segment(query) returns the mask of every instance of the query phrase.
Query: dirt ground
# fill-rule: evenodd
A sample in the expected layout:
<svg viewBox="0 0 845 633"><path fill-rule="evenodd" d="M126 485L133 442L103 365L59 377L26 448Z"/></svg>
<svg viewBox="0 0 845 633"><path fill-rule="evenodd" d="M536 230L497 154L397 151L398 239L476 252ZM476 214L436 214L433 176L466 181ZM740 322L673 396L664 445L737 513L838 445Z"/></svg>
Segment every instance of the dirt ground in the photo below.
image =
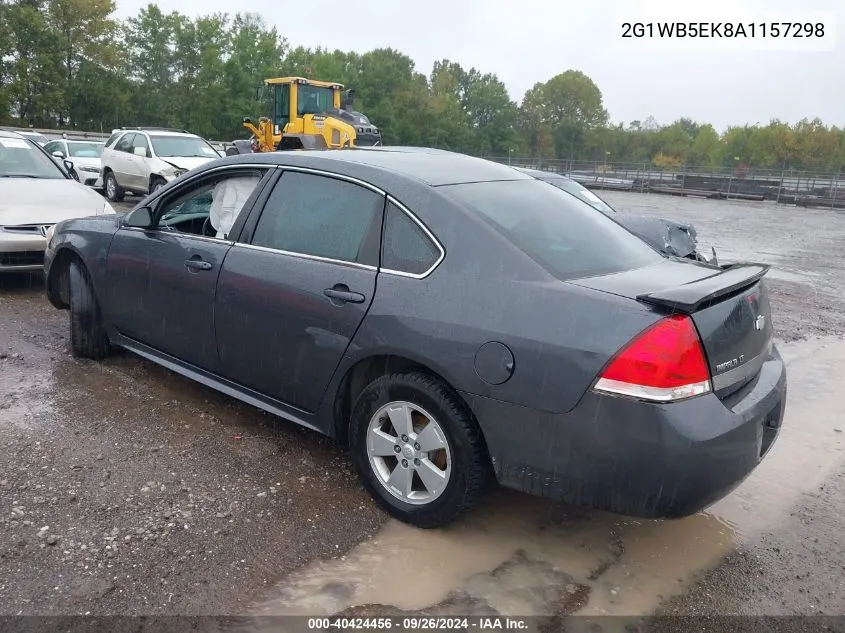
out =
<svg viewBox="0 0 845 633"><path fill-rule="evenodd" d="M508 492L493 491L477 513L445 531L419 531L386 519L361 488L342 447L125 353L101 363L77 361L68 354L67 314L48 305L38 277L0 277L0 614L304 614L414 612L622 615L728 613L845 615L845 557L842 509L845 505L845 408L840 395L845 354L845 290L840 245L845 243L845 216L833 211L617 193L604 195L618 209L694 222L703 248L714 246L723 259L752 259L770 263L774 323L790 373L790 396L783 436L760 468L735 493L706 512L681 521L647 522L563 507ZM413 568L413 586L396 580Z"/></svg>

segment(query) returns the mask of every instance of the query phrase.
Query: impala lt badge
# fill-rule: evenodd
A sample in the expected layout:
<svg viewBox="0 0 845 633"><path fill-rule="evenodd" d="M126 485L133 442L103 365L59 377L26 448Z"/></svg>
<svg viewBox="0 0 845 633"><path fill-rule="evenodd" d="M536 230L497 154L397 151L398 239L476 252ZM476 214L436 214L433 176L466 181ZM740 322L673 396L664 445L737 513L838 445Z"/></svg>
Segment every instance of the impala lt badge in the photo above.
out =
<svg viewBox="0 0 845 633"><path fill-rule="evenodd" d="M744 362L744 355L741 355L737 358L735 358L716 365L716 371L719 372L734 368L736 367Z"/></svg>

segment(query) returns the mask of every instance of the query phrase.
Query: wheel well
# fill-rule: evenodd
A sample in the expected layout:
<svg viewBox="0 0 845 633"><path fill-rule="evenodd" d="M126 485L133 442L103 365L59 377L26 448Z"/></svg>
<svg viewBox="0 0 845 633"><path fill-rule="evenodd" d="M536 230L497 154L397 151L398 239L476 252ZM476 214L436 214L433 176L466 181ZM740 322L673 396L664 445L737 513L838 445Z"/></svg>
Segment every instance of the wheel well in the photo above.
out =
<svg viewBox="0 0 845 633"><path fill-rule="evenodd" d="M423 373L439 380L454 390L449 383L439 374L423 364L401 356L393 355L380 355L363 359L350 368L346 373L340 385L335 402L334 414L335 426L334 430L336 439L345 445L348 440L348 428L352 407L359 394L372 382L378 378L389 374L412 371ZM471 408L461 396L455 393L475 422L479 424ZM479 426L483 442L483 431Z"/></svg>
<svg viewBox="0 0 845 633"><path fill-rule="evenodd" d="M149 182L150 188L157 181L167 182L165 178L157 174L152 174L150 177Z"/></svg>
<svg viewBox="0 0 845 633"><path fill-rule="evenodd" d="M64 309L69 309L69 270L71 262L76 261L81 263L81 259L78 254L68 248L64 248L57 253L54 261L51 267L51 273L47 281L48 285L48 291L51 301L57 308Z"/></svg>

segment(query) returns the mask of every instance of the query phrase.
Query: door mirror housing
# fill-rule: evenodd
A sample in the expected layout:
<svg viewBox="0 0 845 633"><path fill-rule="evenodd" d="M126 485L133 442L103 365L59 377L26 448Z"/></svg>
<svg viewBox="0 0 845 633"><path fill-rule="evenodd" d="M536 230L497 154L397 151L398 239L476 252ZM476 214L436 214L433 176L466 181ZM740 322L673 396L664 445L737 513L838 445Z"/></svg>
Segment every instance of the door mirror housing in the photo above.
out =
<svg viewBox="0 0 845 633"><path fill-rule="evenodd" d="M57 150L52 152L53 156L60 159L64 159L65 157L64 153L59 150Z"/></svg>
<svg viewBox="0 0 845 633"><path fill-rule="evenodd" d="M74 168L73 163L69 160L65 159L63 162L64 166L67 171L75 180L79 181L79 177Z"/></svg>
<svg viewBox="0 0 845 633"><path fill-rule="evenodd" d="M133 150L134 155L142 157L147 157L147 151L145 148L141 147L135 147Z"/></svg>
<svg viewBox="0 0 845 633"><path fill-rule="evenodd" d="M124 226L136 228L151 229L153 224L153 217L151 207L141 207L129 213L124 220Z"/></svg>

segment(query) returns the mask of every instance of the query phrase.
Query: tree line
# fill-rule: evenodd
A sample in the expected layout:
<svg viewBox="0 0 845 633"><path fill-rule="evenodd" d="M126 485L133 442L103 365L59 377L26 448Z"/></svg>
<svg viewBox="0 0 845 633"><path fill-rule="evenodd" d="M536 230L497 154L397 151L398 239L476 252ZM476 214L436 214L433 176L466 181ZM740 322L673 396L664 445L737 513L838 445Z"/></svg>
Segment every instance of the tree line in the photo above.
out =
<svg viewBox="0 0 845 633"><path fill-rule="evenodd" d="M733 126L719 133L713 126L683 118L665 126L652 119L611 124L599 87L583 72L569 69L529 89L517 103L497 76L447 59L436 62L428 75L418 69L411 58L395 49L383 48L361 53L321 48L291 47L285 37L255 13L211 14L193 18L175 11L166 13L153 3L126 20L116 20L114 0L0 0L0 124L108 132L122 125L153 125L188 129L215 141L246 137L241 117L265 114L266 105L256 100L256 89L265 78L292 75L339 82L356 89L356 107L380 127L387 144L431 146L481 155L639 163L667 167L686 165L733 166L738 163L771 168L838 170L845 166L845 131L816 119L790 124L774 120L766 126Z"/></svg>

